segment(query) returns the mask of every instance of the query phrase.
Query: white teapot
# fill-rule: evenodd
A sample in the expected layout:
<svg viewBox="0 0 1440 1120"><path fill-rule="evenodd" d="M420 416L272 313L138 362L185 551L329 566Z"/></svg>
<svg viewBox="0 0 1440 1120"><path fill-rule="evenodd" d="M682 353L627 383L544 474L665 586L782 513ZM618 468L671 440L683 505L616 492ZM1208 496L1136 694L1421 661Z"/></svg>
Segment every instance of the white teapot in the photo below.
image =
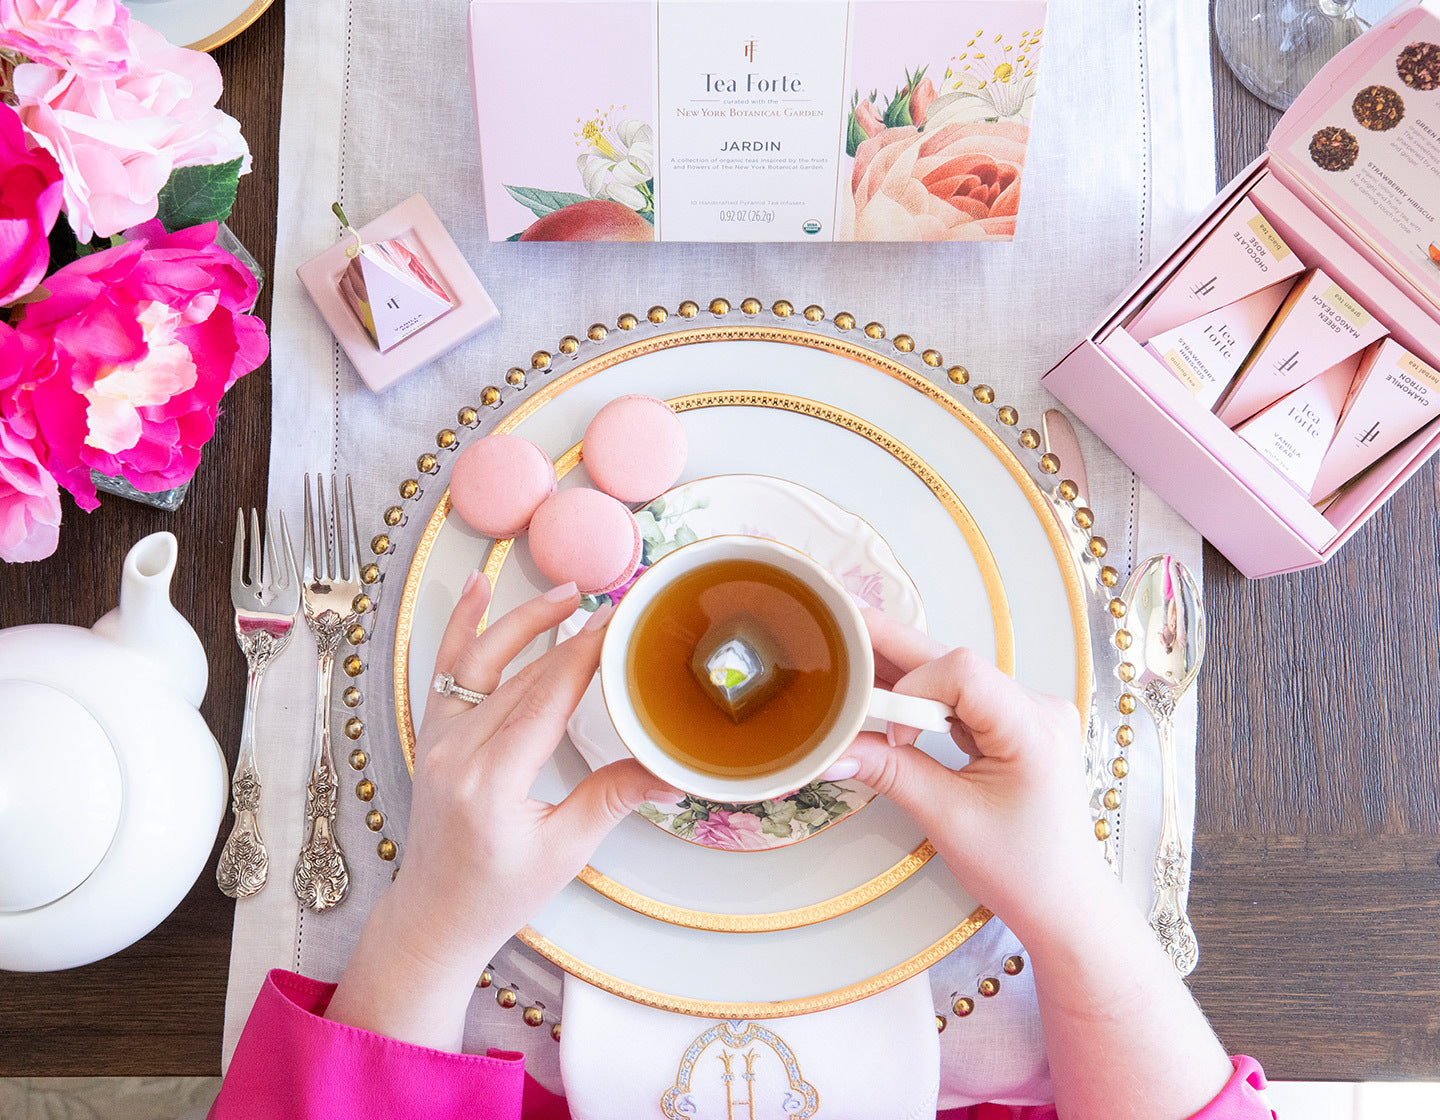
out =
<svg viewBox="0 0 1440 1120"><path fill-rule="evenodd" d="M200 640L168 599L178 549L176 537L164 531L138 541L124 561L120 605L90 628L34 624L0 630L0 853L0 970L42 971L74 967L109 956L144 936L174 909L206 866L224 812L227 782L225 758L197 709L205 693L209 670Z"/></svg>

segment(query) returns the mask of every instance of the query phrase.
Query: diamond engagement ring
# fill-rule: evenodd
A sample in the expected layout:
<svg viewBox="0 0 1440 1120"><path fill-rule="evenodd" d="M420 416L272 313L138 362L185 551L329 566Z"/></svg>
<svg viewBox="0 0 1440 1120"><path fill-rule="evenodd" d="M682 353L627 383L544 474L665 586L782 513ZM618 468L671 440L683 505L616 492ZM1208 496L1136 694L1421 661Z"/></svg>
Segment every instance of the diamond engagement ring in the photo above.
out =
<svg viewBox="0 0 1440 1120"><path fill-rule="evenodd" d="M436 675L433 682L433 691L443 696L452 696L472 704L480 704L487 698L487 694L468 689L455 683L453 676L445 671Z"/></svg>

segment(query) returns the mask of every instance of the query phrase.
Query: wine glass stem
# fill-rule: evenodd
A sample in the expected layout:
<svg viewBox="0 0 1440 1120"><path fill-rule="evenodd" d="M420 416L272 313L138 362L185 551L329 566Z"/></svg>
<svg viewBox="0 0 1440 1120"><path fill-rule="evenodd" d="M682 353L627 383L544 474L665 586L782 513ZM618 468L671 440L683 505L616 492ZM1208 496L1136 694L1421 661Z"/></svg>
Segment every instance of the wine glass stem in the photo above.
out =
<svg viewBox="0 0 1440 1120"><path fill-rule="evenodd" d="M1341 19L1347 17L1352 11L1355 5L1355 0L1318 0L1317 6L1322 13L1333 19Z"/></svg>

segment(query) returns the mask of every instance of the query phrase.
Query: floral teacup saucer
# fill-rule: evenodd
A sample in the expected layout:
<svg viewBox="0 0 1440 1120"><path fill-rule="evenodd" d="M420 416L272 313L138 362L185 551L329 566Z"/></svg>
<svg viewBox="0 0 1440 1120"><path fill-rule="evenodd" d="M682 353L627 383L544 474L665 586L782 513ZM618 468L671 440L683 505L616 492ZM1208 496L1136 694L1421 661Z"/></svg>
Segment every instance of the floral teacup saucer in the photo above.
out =
<svg viewBox="0 0 1440 1120"><path fill-rule="evenodd" d="M884 539L870 524L808 488L771 476L734 474L709 477L681 484L637 512L644 540L641 572L673 549L702 538L736 533L773 539L803 551L834 574L859 602L920 630L926 625L918 591ZM637 811L652 823L686 841L721 850L756 851L782 847L810 838L864 807L876 794L856 780L814 782L782 798L746 805L710 802L687 796L676 804L644 803ZM629 756L604 707L597 678L590 686L568 725L570 739L592 769ZM581 610L559 627L560 641L575 635L592 610L609 601L610 596L586 597Z"/></svg>

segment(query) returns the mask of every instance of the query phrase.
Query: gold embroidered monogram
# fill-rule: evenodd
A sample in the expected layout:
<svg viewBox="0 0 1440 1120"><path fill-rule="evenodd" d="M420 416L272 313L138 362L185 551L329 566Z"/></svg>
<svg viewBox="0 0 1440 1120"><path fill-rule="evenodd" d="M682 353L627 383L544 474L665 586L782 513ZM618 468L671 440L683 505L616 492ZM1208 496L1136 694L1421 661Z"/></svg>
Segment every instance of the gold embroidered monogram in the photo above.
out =
<svg viewBox="0 0 1440 1120"><path fill-rule="evenodd" d="M669 1120L807 1120L819 1111L818 1091L804 1080L796 1056L783 1039L759 1023L742 1021L716 1023L693 1041L682 1056L674 1085L661 1098L662 1115Z"/></svg>

